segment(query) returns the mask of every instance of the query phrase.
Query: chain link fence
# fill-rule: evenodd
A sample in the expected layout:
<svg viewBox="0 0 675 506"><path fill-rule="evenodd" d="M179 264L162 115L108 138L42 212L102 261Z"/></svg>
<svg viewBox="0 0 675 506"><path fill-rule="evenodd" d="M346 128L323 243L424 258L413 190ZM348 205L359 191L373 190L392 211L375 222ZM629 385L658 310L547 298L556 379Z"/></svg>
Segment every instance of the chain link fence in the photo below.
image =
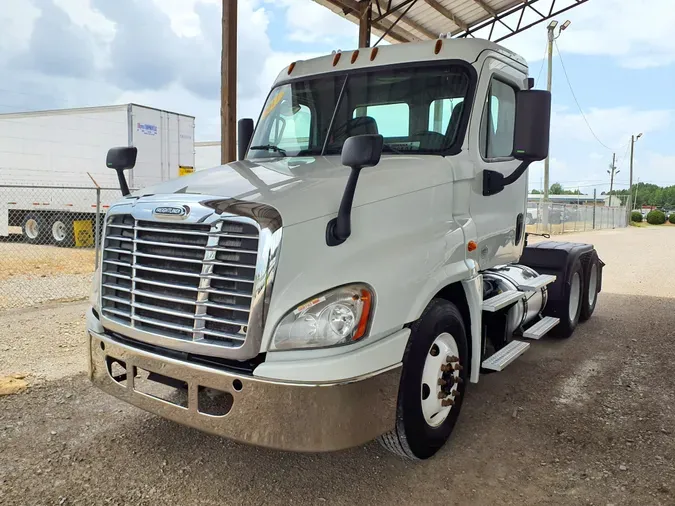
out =
<svg viewBox="0 0 675 506"><path fill-rule="evenodd" d="M626 207L615 207L584 205L548 203L528 203L526 219L528 232L535 233L542 233L557 234L619 228L628 226Z"/></svg>
<svg viewBox="0 0 675 506"><path fill-rule="evenodd" d="M88 295L96 258L104 214L111 204L121 197L120 190L115 188L30 186L0 185L0 310L13 307L24 307L51 300L81 299Z"/></svg>
<svg viewBox="0 0 675 506"><path fill-rule="evenodd" d="M110 205L122 197L118 188L23 186L0 185L0 309L28 306L48 301L87 298L96 260L104 215ZM527 228L528 232L557 234L627 226L625 208L592 206L532 203L527 207ZM548 214L548 226L543 215L546 210Z"/></svg>

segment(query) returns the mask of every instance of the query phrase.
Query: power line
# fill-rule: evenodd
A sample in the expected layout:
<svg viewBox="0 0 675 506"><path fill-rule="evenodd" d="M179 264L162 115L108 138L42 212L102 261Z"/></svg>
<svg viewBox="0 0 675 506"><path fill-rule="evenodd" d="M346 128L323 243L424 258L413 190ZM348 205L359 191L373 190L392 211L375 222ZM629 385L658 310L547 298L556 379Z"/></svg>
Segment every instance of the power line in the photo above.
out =
<svg viewBox="0 0 675 506"><path fill-rule="evenodd" d="M557 44L557 41L553 41L555 45L557 54L560 60L563 71L568 85L574 100L580 112L583 119L594 138L605 148L610 151L615 151L600 140L593 130L584 113L575 94L565 67L564 62Z"/></svg>
<svg viewBox="0 0 675 506"><path fill-rule="evenodd" d="M544 56L542 57L542 61L535 83L538 83L545 63L547 58L547 52L548 46L546 43L544 51Z"/></svg>

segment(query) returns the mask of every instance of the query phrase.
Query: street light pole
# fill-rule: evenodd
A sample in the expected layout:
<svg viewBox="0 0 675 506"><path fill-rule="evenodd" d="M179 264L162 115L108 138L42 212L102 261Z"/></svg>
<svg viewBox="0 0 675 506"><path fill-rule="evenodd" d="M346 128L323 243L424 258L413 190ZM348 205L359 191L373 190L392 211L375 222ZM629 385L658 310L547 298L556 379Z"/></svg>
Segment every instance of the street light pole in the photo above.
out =
<svg viewBox="0 0 675 506"><path fill-rule="evenodd" d="M571 21L567 20L560 26L557 37L555 34L555 29L558 25L558 20L552 20L547 27L547 55L548 61L547 84L547 90L550 94L552 90L553 44L554 42L560 35L571 23ZM544 161L544 190L543 200L544 204L543 221L544 228L548 225L548 207L547 203L549 199L549 187L550 183L549 178L549 166L550 160L548 155Z"/></svg>
<svg viewBox="0 0 675 506"><path fill-rule="evenodd" d="M609 203L609 207L612 207L612 196L614 176L620 172L620 170L616 170L616 165L615 163L616 159L616 155L617 154L613 153L613 158L612 163L610 166L610 170L606 171L610 174L610 180Z"/></svg>

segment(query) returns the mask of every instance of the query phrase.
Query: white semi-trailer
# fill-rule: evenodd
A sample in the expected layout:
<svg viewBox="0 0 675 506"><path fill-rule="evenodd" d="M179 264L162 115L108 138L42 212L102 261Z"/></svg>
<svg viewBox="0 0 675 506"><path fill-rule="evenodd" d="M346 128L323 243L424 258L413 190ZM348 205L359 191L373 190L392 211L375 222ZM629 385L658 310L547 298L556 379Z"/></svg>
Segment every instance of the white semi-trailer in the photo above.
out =
<svg viewBox="0 0 675 506"><path fill-rule="evenodd" d="M527 166L549 154L550 93L533 89L524 59L492 42L467 38L403 44L345 52L291 64L278 75L253 132L251 119L239 122L240 160L133 193L111 207L105 220L105 237L87 318L90 378L101 389L132 404L175 421L236 440L276 448L304 451L338 450L379 438L385 447L405 457L423 459L432 456L450 436L471 383L478 382L482 373L501 371L547 332L566 339L593 312L601 285L602 263L592 245L545 241L527 247L526 220ZM108 165L119 172L134 165L135 150L120 147L109 152Z"/></svg>
<svg viewBox="0 0 675 506"><path fill-rule="evenodd" d="M129 173L129 185L134 188L141 188L194 172L194 117L133 104L100 107L0 114L0 236L8 236L10 226L20 227L26 241L33 243L49 243L59 245L72 245L74 241L74 221L93 221L96 208L96 191L84 191L95 186L92 178L101 188L117 187L117 178L103 163L107 151L111 145L138 146L140 153L136 166ZM105 210L116 199L111 192L101 192L101 205Z"/></svg>

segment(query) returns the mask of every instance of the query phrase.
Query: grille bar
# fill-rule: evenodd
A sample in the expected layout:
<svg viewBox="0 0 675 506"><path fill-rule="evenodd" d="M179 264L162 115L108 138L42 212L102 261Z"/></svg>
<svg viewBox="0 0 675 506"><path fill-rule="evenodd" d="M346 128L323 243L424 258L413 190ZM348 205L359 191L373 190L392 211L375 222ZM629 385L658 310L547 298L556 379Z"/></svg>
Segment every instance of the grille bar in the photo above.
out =
<svg viewBox="0 0 675 506"><path fill-rule="evenodd" d="M106 224L106 235L103 249L101 309L104 315L113 318L115 322L165 338L190 340L194 342L239 349L245 342L253 297L259 236L257 227L251 224L224 219L209 225L202 224L170 223L162 221L136 220L130 215L110 215Z"/></svg>

